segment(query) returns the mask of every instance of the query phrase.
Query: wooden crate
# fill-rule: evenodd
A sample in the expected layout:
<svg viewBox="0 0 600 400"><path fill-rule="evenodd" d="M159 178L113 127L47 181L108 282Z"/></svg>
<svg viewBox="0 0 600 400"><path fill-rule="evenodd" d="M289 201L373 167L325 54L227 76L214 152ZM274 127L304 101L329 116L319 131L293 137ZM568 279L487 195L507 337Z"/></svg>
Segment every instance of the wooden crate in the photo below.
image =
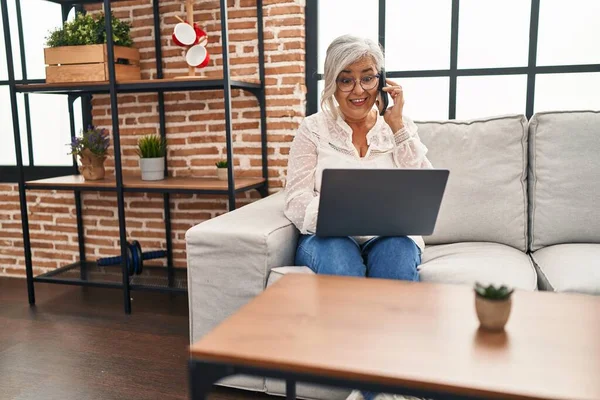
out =
<svg viewBox="0 0 600 400"><path fill-rule="evenodd" d="M43 49L46 67L46 83L109 81L107 44L95 44L97 45L73 46L67 46ZM140 57L138 49L128 47L114 46L115 65L116 81L141 80L141 75L139 64Z"/></svg>

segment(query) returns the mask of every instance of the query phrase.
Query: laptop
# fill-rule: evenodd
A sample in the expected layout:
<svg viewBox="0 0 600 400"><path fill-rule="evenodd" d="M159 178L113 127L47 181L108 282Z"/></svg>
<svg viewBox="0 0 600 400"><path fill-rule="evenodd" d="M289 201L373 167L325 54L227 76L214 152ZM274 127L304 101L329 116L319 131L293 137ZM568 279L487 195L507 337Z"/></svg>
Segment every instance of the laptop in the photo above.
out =
<svg viewBox="0 0 600 400"><path fill-rule="evenodd" d="M390 236L429 235L433 233L449 174L449 170L442 169L323 169L316 233L317 236Z"/></svg>

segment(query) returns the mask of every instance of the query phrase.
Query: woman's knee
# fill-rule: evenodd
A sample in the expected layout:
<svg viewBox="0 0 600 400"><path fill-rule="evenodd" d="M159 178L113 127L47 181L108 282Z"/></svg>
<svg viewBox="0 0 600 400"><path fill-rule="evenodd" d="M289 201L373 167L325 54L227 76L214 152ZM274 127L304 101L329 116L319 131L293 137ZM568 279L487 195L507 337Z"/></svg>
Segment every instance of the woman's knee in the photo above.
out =
<svg viewBox="0 0 600 400"><path fill-rule="evenodd" d="M401 253L407 255L412 255L416 256L420 255L420 251L418 247L412 239L406 236L392 236L388 237L382 237L377 239L377 242L373 248L373 250L377 250L384 251L387 253Z"/></svg>
<svg viewBox="0 0 600 400"><path fill-rule="evenodd" d="M372 243L371 247L367 253L367 262L369 270L369 276L393 279L397 279L419 281L418 267L421 262L421 251L411 238L404 236L399 237L386 237L378 238L376 242Z"/></svg>
<svg viewBox="0 0 600 400"><path fill-rule="evenodd" d="M303 239L297 249L296 263L306 265L315 272L321 274L356 276L364 276L366 271L366 267L363 262L359 247L355 241L348 237L320 237L313 235Z"/></svg>

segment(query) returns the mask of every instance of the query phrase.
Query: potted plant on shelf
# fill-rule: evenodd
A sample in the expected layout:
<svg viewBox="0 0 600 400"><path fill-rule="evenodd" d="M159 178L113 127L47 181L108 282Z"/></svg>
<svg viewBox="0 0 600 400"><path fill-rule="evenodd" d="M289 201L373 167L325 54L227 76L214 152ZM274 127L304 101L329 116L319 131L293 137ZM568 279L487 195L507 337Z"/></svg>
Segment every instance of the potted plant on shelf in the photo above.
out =
<svg viewBox="0 0 600 400"><path fill-rule="evenodd" d="M44 49L44 56L46 67L46 83L104 81L108 81L108 56L106 43L107 39L104 14L93 15L78 13L72 21L65 22L63 26L50 32L46 42L47 48ZM116 80L130 80L141 79L139 63L140 58L139 51L132 47L133 41L130 32L130 23L122 21L111 15L111 20L113 33L115 70Z"/></svg>
<svg viewBox="0 0 600 400"><path fill-rule="evenodd" d="M79 156L81 164L79 170L85 180L94 181L103 179L105 175L105 170L104 163L106 159L110 142L107 129L100 129L90 126L87 130L82 131L82 137L73 137L70 144L71 150L70 155Z"/></svg>
<svg viewBox="0 0 600 400"><path fill-rule="evenodd" d="M166 141L158 135L148 135L141 137L138 141L138 147L137 152L140 158L141 179L149 181L160 180L164 179L166 147Z"/></svg>
<svg viewBox="0 0 600 400"><path fill-rule="evenodd" d="M228 163L226 159L218 160L215 164L217 168L217 176L219 180L227 180L228 178Z"/></svg>
<svg viewBox="0 0 600 400"><path fill-rule="evenodd" d="M484 286L476 282L475 288L476 298L475 300L476 312L482 328L493 331L502 331L506 324L510 315L512 303L511 296L514 290L504 285L496 288L494 285Z"/></svg>

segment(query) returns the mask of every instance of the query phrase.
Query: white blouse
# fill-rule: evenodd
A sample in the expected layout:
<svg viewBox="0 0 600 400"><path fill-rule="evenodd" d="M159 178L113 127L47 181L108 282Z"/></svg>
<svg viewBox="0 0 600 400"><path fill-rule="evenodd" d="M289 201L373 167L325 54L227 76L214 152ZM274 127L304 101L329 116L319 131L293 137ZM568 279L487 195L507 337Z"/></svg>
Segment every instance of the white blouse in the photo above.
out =
<svg viewBox="0 0 600 400"><path fill-rule="evenodd" d="M326 168L380 168L384 169L395 168L433 168L426 156L427 149L418 136L416 124L407 117L403 117L404 127L394 134L382 116L378 115L376 123L367 134L368 151L362 158L352 142L352 130L340 115L336 121L325 112L321 111L305 118L300 126L292 143L288 162L287 179L285 189L285 205L284 214L299 230L302 234L315 234L316 228L322 172ZM421 236L411 236L420 249L424 251L424 242ZM360 244L372 237L354 237Z"/></svg>

